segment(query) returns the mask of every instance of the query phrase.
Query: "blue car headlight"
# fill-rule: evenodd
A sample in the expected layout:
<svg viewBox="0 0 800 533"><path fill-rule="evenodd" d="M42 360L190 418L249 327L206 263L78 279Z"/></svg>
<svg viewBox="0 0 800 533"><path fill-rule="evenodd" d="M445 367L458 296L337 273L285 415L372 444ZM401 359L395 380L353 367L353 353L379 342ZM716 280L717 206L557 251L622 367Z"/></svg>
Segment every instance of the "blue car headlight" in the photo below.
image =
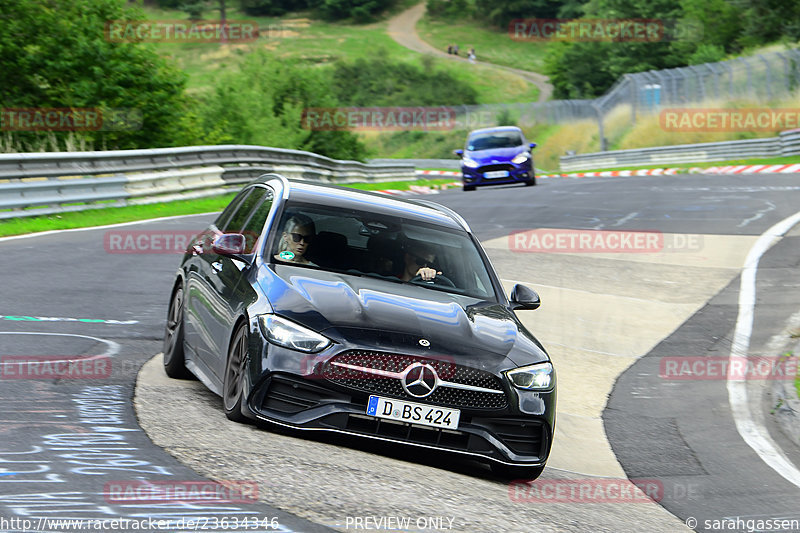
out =
<svg viewBox="0 0 800 533"><path fill-rule="evenodd" d="M523 163L529 159L530 159L531 154L528 152L522 152L516 156L512 159L512 163L516 164L520 164Z"/></svg>
<svg viewBox="0 0 800 533"><path fill-rule="evenodd" d="M555 378L552 364L547 362L525 366L510 370L505 373L508 378L515 387L527 390L549 390L554 384Z"/></svg>
<svg viewBox="0 0 800 533"><path fill-rule="evenodd" d="M477 168L479 165L479 163L467 157L464 157L462 161L463 166L470 168Z"/></svg>
<svg viewBox="0 0 800 533"><path fill-rule="evenodd" d="M276 345L298 351L308 353L316 353L328 347L331 343L329 339L311 330L293 322L273 314L259 315L259 323L262 332L270 342Z"/></svg>

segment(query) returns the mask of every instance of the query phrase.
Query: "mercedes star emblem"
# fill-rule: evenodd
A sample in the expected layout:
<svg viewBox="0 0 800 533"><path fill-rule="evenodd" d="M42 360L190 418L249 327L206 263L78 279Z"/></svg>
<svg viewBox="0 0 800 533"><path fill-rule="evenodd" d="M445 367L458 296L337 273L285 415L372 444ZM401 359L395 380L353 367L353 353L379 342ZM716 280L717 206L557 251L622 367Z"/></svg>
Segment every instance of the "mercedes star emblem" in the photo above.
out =
<svg viewBox="0 0 800 533"><path fill-rule="evenodd" d="M430 364L417 363L413 363L406 368L401 377L401 384L406 393L414 397L423 398L432 394L437 387L439 382L438 376L434 368Z"/></svg>

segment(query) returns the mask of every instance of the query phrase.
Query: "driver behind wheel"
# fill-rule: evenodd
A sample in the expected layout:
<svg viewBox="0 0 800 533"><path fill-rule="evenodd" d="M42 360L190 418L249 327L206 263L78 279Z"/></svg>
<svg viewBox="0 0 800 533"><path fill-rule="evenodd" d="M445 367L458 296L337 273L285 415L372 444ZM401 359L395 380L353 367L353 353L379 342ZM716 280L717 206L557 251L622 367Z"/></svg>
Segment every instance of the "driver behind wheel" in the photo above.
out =
<svg viewBox="0 0 800 533"><path fill-rule="evenodd" d="M434 268L436 257L435 250L430 246L424 243L417 241L407 241L404 250L404 268L402 272L398 277L404 281L408 281L418 276L424 281L430 281L434 279L437 274L441 275L442 271L438 271Z"/></svg>

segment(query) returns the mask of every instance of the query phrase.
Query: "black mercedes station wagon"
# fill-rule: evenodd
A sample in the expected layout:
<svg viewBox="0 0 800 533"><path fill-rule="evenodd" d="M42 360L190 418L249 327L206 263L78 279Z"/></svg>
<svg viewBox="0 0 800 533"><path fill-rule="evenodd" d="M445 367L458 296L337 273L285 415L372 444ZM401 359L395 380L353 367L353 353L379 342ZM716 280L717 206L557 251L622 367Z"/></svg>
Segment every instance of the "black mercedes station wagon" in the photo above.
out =
<svg viewBox="0 0 800 533"><path fill-rule="evenodd" d="M237 421L258 420L300 430L338 432L403 445L446 451L487 462L501 476L534 479L543 471L555 432L556 374L546 350L516 317L515 310L536 309L540 303L536 292L518 284L507 298L486 254L464 220L454 212L433 202L404 200L335 186L289 180L277 175L265 175L248 184L214 222L192 242L182 260L171 295L164 346L164 368L169 377L185 377L189 371L222 398L227 418Z"/></svg>

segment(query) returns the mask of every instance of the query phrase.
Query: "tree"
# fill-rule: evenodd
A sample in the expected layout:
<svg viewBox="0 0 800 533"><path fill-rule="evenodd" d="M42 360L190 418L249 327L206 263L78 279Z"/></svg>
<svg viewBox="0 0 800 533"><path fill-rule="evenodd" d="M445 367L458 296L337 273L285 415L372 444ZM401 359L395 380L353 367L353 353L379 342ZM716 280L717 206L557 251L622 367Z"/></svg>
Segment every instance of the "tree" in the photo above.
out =
<svg viewBox="0 0 800 533"><path fill-rule="evenodd" d="M667 34L667 39L643 42L634 40L611 42L566 42L550 47L545 62L545 69L554 85L554 97L559 98L591 98L603 94L618 78L627 73L684 66L688 58L696 49L698 43L689 43L690 46L676 47ZM670 28L682 19L684 12L675 0L593 0L584 5L585 19L602 20L606 19L615 20L646 19L660 21L665 28Z"/></svg>
<svg viewBox="0 0 800 533"><path fill-rule="evenodd" d="M139 10L127 8L122 0L4 0L3 14L0 18L0 72L6 73L0 88L0 106L28 108L97 108L103 110L122 108L136 111L136 116L141 117L141 128L131 131L90 131L79 134L96 145L111 148L133 148L171 145L174 139L180 114L184 107L185 75L146 46L138 43L114 42L105 35L106 22L117 20L140 20L145 17ZM41 134L16 132L15 136L21 141L30 140Z"/></svg>
<svg viewBox="0 0 800 533"><path fill-rule="evenodd" d="M475 0L475 10L478 16L482 19L488 20L497 27L506 28L513 19L550 19L557 18L562 7L566 2L559 0Z"/></svg>
<svg viewBox="0 0 800 533"><path fill-rule="evenodd" d="M330 81L325 71L305 68L275 58L262 50L247 56L238 71L224 74L216 84L213 94L205 98L201 104L203 112L198 118L200 122L199 132L193 133L201 144L237 143L306 150L339 159L364 159L367 150L353 133L346 131L317 131L304 128L302 122L303 110L309 108L331 108L340 105L330 91Z"/></svg>

